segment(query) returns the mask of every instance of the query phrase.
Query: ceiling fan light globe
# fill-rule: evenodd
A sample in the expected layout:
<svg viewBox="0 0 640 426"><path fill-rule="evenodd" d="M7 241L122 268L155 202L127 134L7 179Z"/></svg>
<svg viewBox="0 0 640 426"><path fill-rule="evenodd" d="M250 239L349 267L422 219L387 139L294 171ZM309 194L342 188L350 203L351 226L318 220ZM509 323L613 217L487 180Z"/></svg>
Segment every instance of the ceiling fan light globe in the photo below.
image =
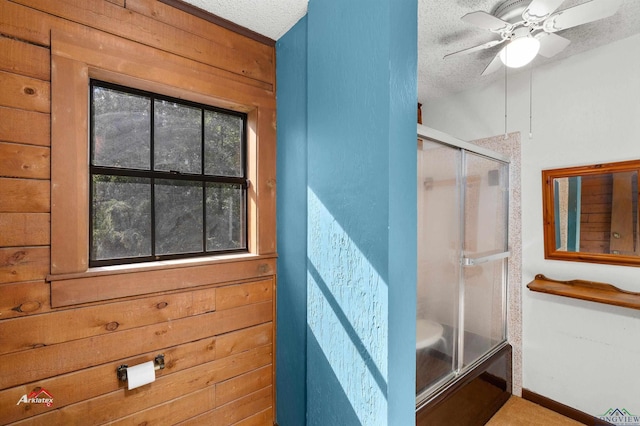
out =
<svg viewBox="0 0 640 426"><path fill-rule="evenodd" d="M511 68L518 68L526 65L534 59L540 48L540 42L538 39L528 36L514 39L510 42L500 51L499 56L504 65Z"/></svg>

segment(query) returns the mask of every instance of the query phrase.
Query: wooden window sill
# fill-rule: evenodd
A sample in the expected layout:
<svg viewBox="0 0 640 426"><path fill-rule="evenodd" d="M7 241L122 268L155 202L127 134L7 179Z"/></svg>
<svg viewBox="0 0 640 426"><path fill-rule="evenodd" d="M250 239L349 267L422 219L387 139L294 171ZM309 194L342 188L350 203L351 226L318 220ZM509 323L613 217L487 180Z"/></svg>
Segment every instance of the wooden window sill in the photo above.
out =
<svg viewBox="0 0 640 426"><path fill-rule="evenodd" d="M534 280L527 285L530 290L534 291L583 300L635 309L640 309L640 293L626 291L618 288L610 284L579 280L562 281L550 279L541 274L537 274Z"/></svg>
<svg viewBox="0 0 640 426"><path fill-rule="evenodd" d="M85 272L60 275L49 275L47 279L51 286L51 307L58 307L74 305L164 291L169 291L208 285L225 284L275 275L277 255L238 254L233 255L155 262L140 264L92 268Z"/></svg>

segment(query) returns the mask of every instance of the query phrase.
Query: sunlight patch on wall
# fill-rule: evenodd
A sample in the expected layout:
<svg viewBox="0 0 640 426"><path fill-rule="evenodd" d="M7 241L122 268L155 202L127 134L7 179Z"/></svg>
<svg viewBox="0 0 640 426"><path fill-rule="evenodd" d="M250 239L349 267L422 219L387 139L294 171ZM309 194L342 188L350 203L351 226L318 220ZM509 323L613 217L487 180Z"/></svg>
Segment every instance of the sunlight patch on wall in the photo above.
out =
<svg viewBox="0 0 640 426"><path fill-rule="evenodd" d="M360 422L369 425L385 424L387 417L387 385L388 289L387 284L338 222L313 191L308 189L308 263L307 267L308 303L308 325Z"/></svg>

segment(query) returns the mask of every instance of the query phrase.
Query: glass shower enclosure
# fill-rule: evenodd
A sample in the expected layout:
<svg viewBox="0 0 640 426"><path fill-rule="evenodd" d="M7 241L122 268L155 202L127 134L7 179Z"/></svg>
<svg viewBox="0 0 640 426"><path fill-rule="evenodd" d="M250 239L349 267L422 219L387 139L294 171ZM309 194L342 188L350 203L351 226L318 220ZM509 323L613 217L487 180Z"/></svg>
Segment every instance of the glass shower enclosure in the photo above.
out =
<svg viewBox="0 0 640 426"><path fill-rule="evenodd" d="M508 159L501 155L419 125L418 154L418 264L416 338L416 406L422 406L506 344L506 296L508 248Z"/></svg>

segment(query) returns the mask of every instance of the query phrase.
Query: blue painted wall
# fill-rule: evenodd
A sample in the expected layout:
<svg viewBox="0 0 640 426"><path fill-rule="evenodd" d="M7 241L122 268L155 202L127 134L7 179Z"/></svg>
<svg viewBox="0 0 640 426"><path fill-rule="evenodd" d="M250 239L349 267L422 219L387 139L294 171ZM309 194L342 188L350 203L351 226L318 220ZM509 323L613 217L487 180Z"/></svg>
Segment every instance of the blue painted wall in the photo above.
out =
<svg viewBox="0 0 640 426"><path fill-rule="evenodd" d="M388 401L389 425L409 425L415 423L415 341L417 262L417 143L416 138L417 102L417 0L389 0L390 32L386 35L389 39L389 133L387 146L389 160L389 243L388 250L389 272L389 315L388 322L389 396Z"/></svg>
<svg viewBox="0 0 640 426"><path fill-rule="evenodd" d="M277 179L278 183L277 202L278 273L277 312L276 380L277 384L276 411L280 426L304 425L306 414L306 281L307 167L307 99L306 95L307 83L306 51L307 45L307 20L305 16L276 43L277 61L276 73L277 81Z"/></svg>
<svg viewBox="0 0 640 426"><path fill-rule="evenodd" d="M401 425L414 423L415 393L416 197L416 123L417 0L350 0L310 0L307 18L299 23L277 43L278 111L278 230L279 246L277 415L280 426L301 425L300 396L290 386L299 389L300 376L306 376L306 425ZM300 330L301 306L306 308L306 331ZM307 285L305 302L299 284L301 273ZM306 353L306 372L299 362L297 352ZM306 339L306 347L300 346L300 338ZM301 254L306 256L302 271ZM306 57L306 69L300 62Z"/></svg>

